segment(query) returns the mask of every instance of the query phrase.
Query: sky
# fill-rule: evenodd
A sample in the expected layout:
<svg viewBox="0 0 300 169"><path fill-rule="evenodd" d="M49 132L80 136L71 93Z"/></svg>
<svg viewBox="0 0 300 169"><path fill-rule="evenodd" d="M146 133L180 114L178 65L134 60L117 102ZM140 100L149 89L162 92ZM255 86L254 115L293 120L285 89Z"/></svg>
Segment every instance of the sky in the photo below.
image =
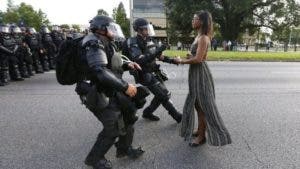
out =
<svg viewBox="0 0 300 169"><path fill-rule="evenodd" d="M113 9L117 7L120 2L123 2L125 9L127 13L127 17L129 17L129 0L72 0L13 0L14 5L18 5L22 2L32 5L35 10L41 9L45 14L46 12L48 18L52 24L76 24L87 25L89 21L97 14L98 9L103 9L108 12L111 17ZM7 0L0 0L0 11L6 11L7 5Z"/></svg>

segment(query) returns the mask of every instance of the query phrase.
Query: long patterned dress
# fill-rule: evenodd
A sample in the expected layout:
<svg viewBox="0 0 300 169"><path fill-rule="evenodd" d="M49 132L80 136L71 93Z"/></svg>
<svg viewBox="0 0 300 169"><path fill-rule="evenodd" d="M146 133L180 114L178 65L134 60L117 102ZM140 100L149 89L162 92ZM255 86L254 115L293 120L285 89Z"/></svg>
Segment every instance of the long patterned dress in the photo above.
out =
<svg viewBox="0 0 300 169"><path fill-rule="evenodd" d="M224 124L222 119L219 114L216 103L215 98L215 92L213 78L206 62L204 61L198 64L191 64L189 68L189 75L188 79L189 83L189 92L186 99L184 106L183 112L183 116L180 135L186 139L184 140L191 140L194 128L195 118L195 104L204 112L206 124L207 140L210 145L217 146L221 146L226 145L231 143L231 138L229 133ZM195 57L197 49L197 40L195 40L191 47L191 54Z"/></svg>

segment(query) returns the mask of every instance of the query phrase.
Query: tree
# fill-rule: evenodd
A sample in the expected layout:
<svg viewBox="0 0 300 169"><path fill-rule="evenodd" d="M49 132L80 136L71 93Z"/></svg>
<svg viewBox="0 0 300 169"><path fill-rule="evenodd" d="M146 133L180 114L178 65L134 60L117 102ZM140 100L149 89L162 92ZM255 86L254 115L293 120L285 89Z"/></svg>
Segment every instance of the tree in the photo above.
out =
<svg viewBox="0 0 300 169"><path fill-rule="evenodd" d="M66 30L70 29L70 26L68 24L63 24L59 26L62 28L60 29L68 29Z"/></svg>
<svg viewBox="0 0 300 169"><path fill-rule="evenodd" d="M117 23L119 24L125 36L128 37L130 36L130 20L127 18L126 13L124 6L122 2L120 2L118 6L118 7L113 9L113 18L116 22Z"/></svg>
<svg viewBox="0 0 300 169"><path fill-rule="evenodd" d="M80 25L74 24L73 23L72 27L74 30L79 31L80 31Z"/></svg>
<svg viewBox="0 0 300 169"><path fill-rule="evenodd" d="M35 11L31 5L28 5L24 3L22 3L18 6L13 5L12 1L9 1L8 4L7 12L3 13L3 22L6 23L15 23L19 24L22 23L26 26L34 27L35 29L39 30L42 25L49 25L50 23L48 19L47 18L46 14L42 12L42 10Z"/></svg>
<svg viewBox="0 0 300 169"><path fill-rule="evenodd" d="M97 15L100 15L109 16L109 15L105 10L101 9L100 8L97 12Z"/></svg>
<svg viewBox="0 0 300 169"><path fill-rule="evenodd" d="M238 38L240 34L245 32L248 28L249 33L253 33L260 27L267 27L275 30L279 30L292 25L298 25L300 22L300 5L295 2L295 0L241 0L172 0L166 0L166 4L167 16L171 26L180 31L183 36L189 36L192 30L191 25L191 19L194 13L202 9L206 9L211 12L215 23L219 24L222 37L228 40L234 40Z"/></svg>

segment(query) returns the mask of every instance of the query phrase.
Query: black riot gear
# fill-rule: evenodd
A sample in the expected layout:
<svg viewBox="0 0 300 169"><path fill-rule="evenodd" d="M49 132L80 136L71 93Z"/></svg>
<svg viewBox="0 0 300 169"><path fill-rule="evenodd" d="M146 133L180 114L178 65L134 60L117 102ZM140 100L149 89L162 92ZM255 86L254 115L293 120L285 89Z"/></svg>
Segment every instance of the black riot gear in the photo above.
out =
<svg viewBox="0 0 300 169"><path fill-rule="evenodd" d="M35 31L35 29L31 27L32 28L27 28L26 31L25 38L25 42L29 47L32 54L32 65L34 66L28 66L28 72L32 72L32 68L34 68L35 72L38 73L43 73L43 69L39 59L40 57L40 51L41 47L40 38L39 34Z"/></svg>
<svg viewBox="0 0 300 169"><path fill-rule="evenodd" d="M167 109L170 116L174 118L178 124L181 120L182 116L176 109L170 99L170 92L163 83L167 78L160 68L160 65L156 63L156 58L164 62L176 64L174 60L166 56L162 58L162 52L167 48L163 45L158 45L154 43L151 39L149 33L146 37L139 32L137 36L128 39L123 45L123 54L128 56L131 60L137 62L142 67L142 71L131 71L131 74L134 75L136 82L148 87L148 89L155 95L149 106L144 110L143 115L144 118L155 121L160 119L152 113L162 104L165 109ZM139 18L135 20L133 27L136 31L147 28L149 24L144 18Z"/></svg>
<svg viewBox="0 0 300 169"><path fill-rule="evenodd" d="M2 49L4 48L8 49L5 51L12 51L10 52L6 52L2 54L0 54L2 58L1 61L1 71L2 81L5 83L9 82L8 81L8 72L11 80L15 80L17 81L24 80L21 76L19 71L18 62L19 62L17 57L16 56L17 45L15 39L11 36L10 31L8 26L2 26L1 28L0 45Z"/></svg>
<svg viewBox="0 0 300 169"><path fill-rule="evenodd" d="M105 155L114 144L117 148L117 157L122 157L126 155L133 158L136 158L145 152L140 149L133 149L131 145L132 145L134 130L133 126L136 119L135 115L137 108L133 102L137 99L140 100L144 98L138 98L145 96L145 91L135 98L136 99L128 97L125 93L129 85L122 78L122 73L116 73L119 72L112 69L117 66L112 65L112 59L115 55L115 46L110 37L96 33L97 30L111 31L110 25L114 22L111 18L104 16L97 16L91 20L90 24L91 33L85 36L82 42L82 65L81 67L85 69L85 79L90 81L90 84L83 81L77 83L76 91L80 96L81 100L87 107L98 119L103 125L103 129L100 133L94 145L85 160L85 164L92 166L96 169L104 168L105 169L111 168L111 163L105 159ZM121 66L124 70L129 69L128 62L123 62ZM125 100L134 107L125 108L126 105L122 105L123 101ZM118 140L115 144L115 142L118 137Z"/></svg>
<svg viewBox="0 0 300 169"><path fill-rule="evenodd" d="M29 78L32 73L28 74L28 67L33 64L32 63L31 53L29 48L24 41L24 36L22 33L21 29L17 26L12 26L11 29L11 33L16 42L17 48L16 46L15 53L16 58L17 56L18 61L18 65L20 73L22 78Z"/></svg>

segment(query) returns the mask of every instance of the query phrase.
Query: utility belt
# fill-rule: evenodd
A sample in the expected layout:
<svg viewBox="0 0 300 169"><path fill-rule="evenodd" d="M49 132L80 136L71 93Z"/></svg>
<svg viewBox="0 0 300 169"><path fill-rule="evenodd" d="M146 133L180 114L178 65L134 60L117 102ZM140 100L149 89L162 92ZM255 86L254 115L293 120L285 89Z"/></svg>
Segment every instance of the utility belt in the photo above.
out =
<svg viewBox="0 0 300 169"><path fill-rule="evenodd" d="M130 74L133 75L136 83L141 83L148 80L145 79L145 74L148 73L150 73L156 78L160 81L163 82L168 80L168 76L167 75L163 70L159 69L158 69L154 71L144 71L130 70Z"/></svg>

